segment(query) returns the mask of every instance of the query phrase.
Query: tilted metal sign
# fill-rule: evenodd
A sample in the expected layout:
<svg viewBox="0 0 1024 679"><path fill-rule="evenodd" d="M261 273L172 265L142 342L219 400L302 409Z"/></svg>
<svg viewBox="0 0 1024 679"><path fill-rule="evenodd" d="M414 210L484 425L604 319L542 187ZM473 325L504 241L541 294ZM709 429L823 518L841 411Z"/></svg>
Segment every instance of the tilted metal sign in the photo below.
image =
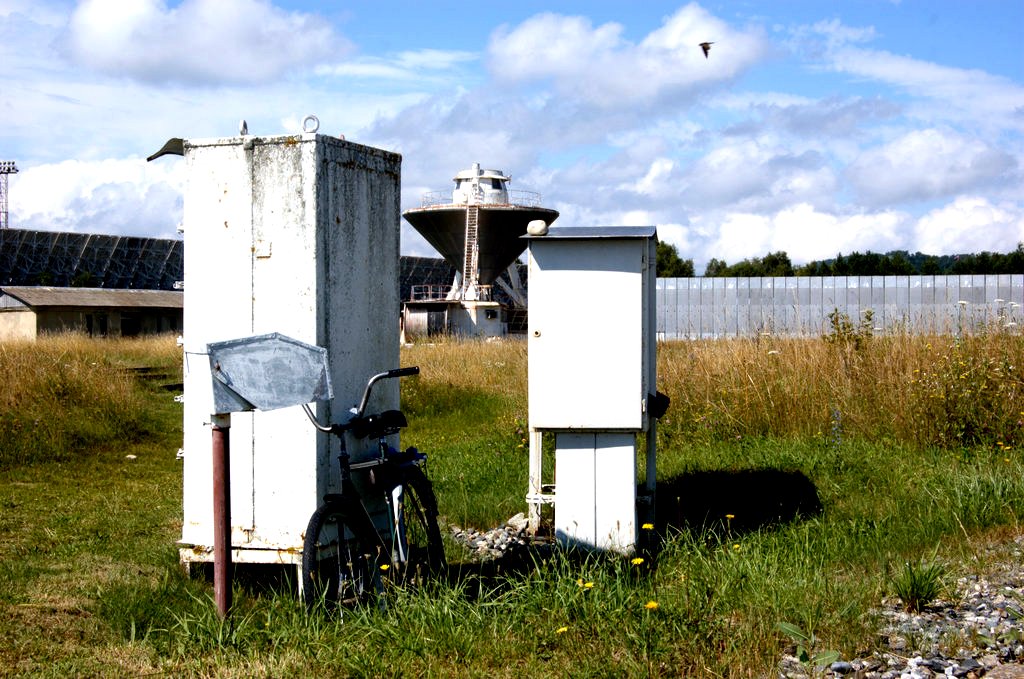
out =
<svg viewBox="0 0 1024 679"><path fill-rule="evenodd" d="M212 377L215 414L258 410L270 410L330 399L333 395L325 348L307 344L278 333L260 335L207 344Z"/></svg>

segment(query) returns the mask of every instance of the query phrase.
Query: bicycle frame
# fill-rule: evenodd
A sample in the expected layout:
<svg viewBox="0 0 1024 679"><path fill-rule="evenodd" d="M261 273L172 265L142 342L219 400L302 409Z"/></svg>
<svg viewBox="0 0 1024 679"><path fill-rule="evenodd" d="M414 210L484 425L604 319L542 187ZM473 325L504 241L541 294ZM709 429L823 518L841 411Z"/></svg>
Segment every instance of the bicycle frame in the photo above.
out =
<svg viewBox="0 0 1024 679"><path fill-rule="evenodd" d="M443 548L436 523L437 507L430 484L418 466L427 458L413 447L401 453L388 445L386 439L408 423L401 411L393 410L371 415L364 415L373 385L381 379L418 374L419 368L409 367L378 373L369 379L358 407L346 423L325 425L319 422L308 405L302 407L317 430L337 436L340 442L340 492L327 494L308 524L303 552L303 578L309 577L311 595L323 587L317 584L323 555L341 564L337 573L348 597L340 597L341 586L333 587L340 600L361 599L369 595L368 584L372 590L381 588L380 575L395 565L402 565L395 572L397 581L407 582L444 565ZM369 483L383 494L388 512L387 541L374 523L352 478L352 471L366 471L369 475ZM347 449L346 434L361 438L377 438L379 454L371 459L352 463ZM408 531L412 525L418 526L416 541L410 541ZM408 509L409 517L402 515Z"/></svg>

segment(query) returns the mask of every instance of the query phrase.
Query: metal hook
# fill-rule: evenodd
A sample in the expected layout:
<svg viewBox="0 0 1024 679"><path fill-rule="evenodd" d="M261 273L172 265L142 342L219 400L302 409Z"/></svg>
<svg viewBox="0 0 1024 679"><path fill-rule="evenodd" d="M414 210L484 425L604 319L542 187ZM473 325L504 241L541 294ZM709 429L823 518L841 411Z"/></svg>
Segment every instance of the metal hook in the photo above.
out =
<svg viewBox="0 0 1024 679"><path fill-rule="evenodd" d="M304 133L316 133L319 128L319 120L316 115L310 114L305 117L302 122L302 129ZM312 123L312 128L308 125Z"/></svg>

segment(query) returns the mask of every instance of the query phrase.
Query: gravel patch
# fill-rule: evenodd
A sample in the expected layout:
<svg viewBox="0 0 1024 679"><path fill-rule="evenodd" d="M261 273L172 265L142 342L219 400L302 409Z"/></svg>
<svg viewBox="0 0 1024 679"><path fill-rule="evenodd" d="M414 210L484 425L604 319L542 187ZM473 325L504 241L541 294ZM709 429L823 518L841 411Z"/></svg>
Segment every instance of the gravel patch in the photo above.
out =
<svg viewBox="0 0 1024 679"><path fill-rule="evenodd" d="M791 655L782 659L777 676L781 679L803 679L813 677L833 679L928 679L934 677L952 677L972 679L1024 679L1024 590L1024 535L1010 542L987 548L980 558L984 573L958 577L945 599L936 601L919 613L907 612L897 598L884 598L876 612L882 621L879 633L880 649L862 658L838 661L827 667L810 668Z"/></svg>

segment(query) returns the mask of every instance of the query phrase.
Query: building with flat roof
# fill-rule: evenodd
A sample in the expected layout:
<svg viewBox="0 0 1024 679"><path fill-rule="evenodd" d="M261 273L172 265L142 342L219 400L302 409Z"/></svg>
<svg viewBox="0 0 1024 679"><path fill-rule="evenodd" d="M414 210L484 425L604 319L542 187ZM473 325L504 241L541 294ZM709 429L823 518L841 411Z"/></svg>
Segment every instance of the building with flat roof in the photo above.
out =
<svg viewBox="0 0 1024 679"><path fill-rule="evenodd" d="M5 286L0 289L0 341L20 339L33 340L43 333L80 332L93 336L131 337L148 334L182 332L183 296L182 291L164 290L48 287L44 286Z"/></svg>

